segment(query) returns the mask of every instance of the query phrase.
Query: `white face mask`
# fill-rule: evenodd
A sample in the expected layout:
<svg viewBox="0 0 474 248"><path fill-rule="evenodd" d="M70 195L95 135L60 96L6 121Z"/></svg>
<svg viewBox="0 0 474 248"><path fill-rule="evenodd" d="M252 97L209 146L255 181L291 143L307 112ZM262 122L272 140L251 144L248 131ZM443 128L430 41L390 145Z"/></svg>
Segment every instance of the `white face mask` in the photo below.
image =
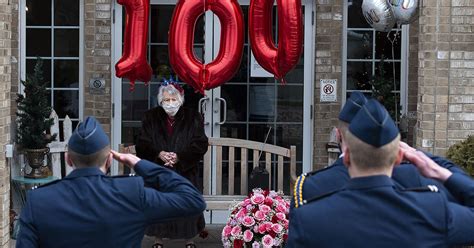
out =
<svg viewBox="0 0 474 248"><path fill-rule="evenodd" d="M175 102L167 103L168 102L164 103L163 102L162 106L165 112L170 116L175 116L178 111L179 111L181 104L179 102Z"/></svg>

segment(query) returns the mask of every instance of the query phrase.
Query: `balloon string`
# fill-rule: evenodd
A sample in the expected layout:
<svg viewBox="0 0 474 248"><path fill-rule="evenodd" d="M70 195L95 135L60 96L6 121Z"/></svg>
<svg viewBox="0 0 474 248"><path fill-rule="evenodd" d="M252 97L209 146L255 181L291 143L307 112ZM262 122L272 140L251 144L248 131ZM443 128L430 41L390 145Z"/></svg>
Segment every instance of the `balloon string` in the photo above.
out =
<svg viewBox="0 0 474 248"><path fill-rule="evenodd" d="M397 26L397 30L395 34L393 40L390 36L390 33L392 32L388 32L387 37L391 44L392 59L391 64L392 62L393 78L393 90L396 91L396 69L394 59L395 61L394 50L394 44L396 41L398 37L401 26L399 23ZM398 104L397 97L394 102L395 112L395 122L398 123Z"/></svg>

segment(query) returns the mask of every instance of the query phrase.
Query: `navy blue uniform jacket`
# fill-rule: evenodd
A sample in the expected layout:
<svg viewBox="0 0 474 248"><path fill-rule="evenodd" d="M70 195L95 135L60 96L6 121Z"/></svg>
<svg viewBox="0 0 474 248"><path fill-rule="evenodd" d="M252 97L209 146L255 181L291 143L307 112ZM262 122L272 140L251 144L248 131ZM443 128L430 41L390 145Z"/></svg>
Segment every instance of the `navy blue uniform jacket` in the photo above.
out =
<svg viewBox="0 0 474 248"><path fill-rule="evenodd" d="M298 183L301 178L301 176L296 183L296 189L294 197L292 197L291 205L292 209L295 205L295 198L299 200L299 201L308 200L314 197L329 193L343 188L350 179L347 169L343 163L342 158L338 158L331 166L314 172L311 172L306 176L301 188L298 187ZM449 201L464 203L462 199L455 196L445 188L443 184L435 180L423 177L420 174L415 166L411 164L401 164L401 165L394 167L392 178L397 186L404 188L420 187L422 186L433 185L437 186L442 193L446 196ZM438 164L454 173L466 174L463 170L450 161L441 157L440 157L427 153L425 154Z"/></svg>
<svg viewBox="0 0 474 248"><path fill-rule="evenodd" d="M444 195L438 192L425 191L419 192L399 189L389 177L381 175L377 176L363 177L351 179L342 190L311 200L306 204L291 211L288 243L287 248L318 247L391 247L415 248L422 247L447 247L453 245L474 243L474 208L472 208L447 201ZM454 173L445 184L448 189L470 198L474 197L474 180L460 173Z"/></svg>
<svg viewBox="0 0 474 248"><path fill-rule="evenodd" d="M104 175L97 167L76 169L63 179L50 184L28 192L26 204L22 211L20 219L20 232L16 243L17 247L45 247L49 248L60 247L140 247L145 228L148 224L185 216L198 215L205 209L205 203L200 193L190 182L173 171L145 160L141 160L134 168L139 177L111 177ZM152 185L159 185L159 191L151 188L144 187L144 183Z"/></svg>

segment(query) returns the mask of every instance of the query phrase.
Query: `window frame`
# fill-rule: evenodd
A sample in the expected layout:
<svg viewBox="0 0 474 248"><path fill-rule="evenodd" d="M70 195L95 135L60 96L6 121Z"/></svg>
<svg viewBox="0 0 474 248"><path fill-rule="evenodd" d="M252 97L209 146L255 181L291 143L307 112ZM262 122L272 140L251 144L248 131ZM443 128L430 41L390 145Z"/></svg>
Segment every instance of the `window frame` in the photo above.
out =
<svg viewBox="0 0 474 248"><path fill-rule="evenodd" d="M401 34L400 69L400 103L401 109L400 116L407 115L408 111L408 77L409 55L409 25L402 25L401 30ZM342 63L342 84L341 109L345 103L348 90L347 89L347 65L348 61L347 54L347 50L348 46L347 42L348 22L348 1L343 1L343 30ZM376 60L376 58L372 58L372 60Z"/></svg>
<svg viewBox="0 0 474 248"><path fill-rule="evenodd" d="M52 87L47 89L52 92L51 97L54 98L54 90L71 91L78 91L78 101L79 109L78 118L71 118L70 116L71 121L80 121L83 119L84 107L84 0L79 0L79 26L56 26L53 18L50 26L36 26L33 28L47 28L51 30L55 28L68 29L79 29L79 57L62 57L48 56L50 57L39 56L43 59L51 59L52 66L51 71L51 81L54 81L54 73L53 60L78 60L79 66L79 70L78 87L76 88L54 87L54 83L50 82ZM20 59L19 72L18 93L24 95L24 86L20 83L26 79L26 60L31 58L26 56L26 31L27 27L26 22L26 0L20 0L19 5L19 49ZM54 55L54 32L51 32L51 43L52 55ZM51 12L54 17L54 0L51 0ZM66 118L59 118L60 123ZM51 106L54 107L54 101L51 101Z"/></svg>

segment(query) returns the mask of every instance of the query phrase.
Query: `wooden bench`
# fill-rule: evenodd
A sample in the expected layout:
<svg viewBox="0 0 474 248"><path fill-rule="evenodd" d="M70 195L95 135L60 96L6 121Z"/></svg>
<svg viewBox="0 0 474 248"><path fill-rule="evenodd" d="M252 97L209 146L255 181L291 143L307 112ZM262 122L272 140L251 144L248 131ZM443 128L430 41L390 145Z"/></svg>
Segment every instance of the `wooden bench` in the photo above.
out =
<svg viewBox="0 0 474 248"><path fill-rule="evenodd" d="M273 174L277 174L275 188L271 189L284 191L285 181L289 182L285 193L289 196L292 188L296 179L296 147L294 146L287 148L266 144L259 142L230 138L209 138L209 148L203 159L203 194L206 201L208 210L228 210L230 206L236 202L244 199L249 193L248 185L249 171L249 157L252 157L251 164L252 168L258 167L260 162L264 162L266 170L270 173L268 174L270 185L272 185ZM119 152L136 154L135 146L129 146L119 145ZM239 193L237 195L235 186L237 174L240 174ZM225 166L227 169L228 182L224 182L223 178ZM216 164L212 169L211 164L213 155L215 158ZM119 174L124 171L124 166L119 164ZM240 172L236 169L240 164ZM240 153L239 159L235 156ZM227 187L223 187L225 183L227 183ZM217 180L210 180L214 178Z"/></svg>

